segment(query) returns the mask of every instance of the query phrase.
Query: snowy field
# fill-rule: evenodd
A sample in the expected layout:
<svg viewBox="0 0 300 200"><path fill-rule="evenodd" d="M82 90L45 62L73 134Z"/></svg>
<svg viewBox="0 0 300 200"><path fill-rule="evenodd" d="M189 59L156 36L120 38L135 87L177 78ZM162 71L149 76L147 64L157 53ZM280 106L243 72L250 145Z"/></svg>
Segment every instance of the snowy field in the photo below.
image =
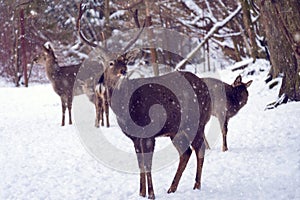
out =
<svg viewBox="0 0 300 200"><path fill-rule="evenodd" d="M0 101L1 105L0 114L0 199L51 199L55 200L60 199L121 199L145 199L139 196L139 175L132 173L127 173L107 167L90 155L82 143L75 125L60 127L61 113L60 99L53 91L50 84L40 85L32 85L28 88L16 88L0 80ZM164 168L153 172L153 180L156 199L231 199L300 199L300 103L291 102L272 110L265 110L266 105L276 99L279 86L272 90L268 90L268 85L264 84L268 66L261 60L246 70L257 69L253 76L247 76L247 72L239 71L233 73L227 70L219 71L223 81L231 83L239 73L243 75L244 81L254 80L249 89L249 99L247 104L229 123L228 142L229 152L221 153L221 132L216 144L206 154L202 178L202 191L193 190L196 168L195 155L192 156L184 173L176 193L172 194L166 194L177 168L177 161ZM121 139L113 135L118 134L122 136L115 122L114 116L111 115L112 128L103 128L102 130L108 137L112 136L109 140ZM126 141L129 149L133 149L132 143ZM164 138L158 138L158 141L164 141Z"/></svg>

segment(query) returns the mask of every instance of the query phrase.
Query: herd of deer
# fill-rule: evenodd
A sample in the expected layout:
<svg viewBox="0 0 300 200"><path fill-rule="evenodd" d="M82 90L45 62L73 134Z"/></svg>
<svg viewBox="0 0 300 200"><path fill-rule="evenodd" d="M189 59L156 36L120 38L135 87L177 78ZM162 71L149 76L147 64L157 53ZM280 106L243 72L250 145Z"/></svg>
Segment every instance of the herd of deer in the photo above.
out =
<svg viewBox="0 0 300 200"><path fill-rule="evenodd" d="M83 90L88 96L90 101L94 102L96 109L96 115L95 126L99 128L99 120L104 126L104 118L103 113L106 112L106 126L110 127L108 115L109 106L116 115L118 124L121 128L123 133L133 141L140 171L140 195L146 197L146 185L148 192L148 199L155 199L151 173L152 161L156 137L163 136L169 137L177 150L180 158L178 167L172 183L167 193L175 192L183 172L194 149L197 159L196 175L194 189L201 189L201 176L204 159L205 149L205 143L204 128L212 115L218 118L222 132L223 138L223 151L228 151L226 138L228 129L228 120L232 117L247 103L248 95L247 87L249 87L252 81L243 84L241 76L237 77L232 85L230 85L219 80L211 78L200 78L192 73L181 71L172 72L162 76L147 78L129 79L123 78L127 72L128 55L125 54L114 57L109 56L105 50L99 47L105 68L104 73L94 80L89 80L93 83L83 84ZM50 45L43 48L43 52L35 61L40 64L45 65L46 75L51 82L54 90L61 97L62 111L62 120L61 125L65 126L65 112L67 107L69 112L69 124L72 124L71 109L72 109L73 89L74 84L80 65L66 66L59 66L53 50ZM191 108L185 114L186 116L182 117L181 105L190 97L185 98L183 93L174 95L169 90L169 89L158 84L149 84L149 82L157 83L162 82L173 82L178 85L183 84L178 77L182 77L192 86L194 95L198 103L198 113L194 113L196 109ZM153 122L149 115L149 110L152 106L157 104L163 106L166 115L159 115L155 116L155 120L164 122L158 131L154 133L143 131L137 134L134 129L127 128L130 120L142 127L147 126ZM130 95L129 112L131 119L127 119L119 100L112 97L114 93L119 93L125 97ZM182 119L187 119L192 118L198 116L196 133L191 134L188 130L190 120L182 121ZM137 84L145 86L143 89L131 94L126 93L127 89ZM177 99L177 96L183 96L183 99ZM86 85L92 85L92 88ZM175 82L177 78L179 82Z"/></svg>

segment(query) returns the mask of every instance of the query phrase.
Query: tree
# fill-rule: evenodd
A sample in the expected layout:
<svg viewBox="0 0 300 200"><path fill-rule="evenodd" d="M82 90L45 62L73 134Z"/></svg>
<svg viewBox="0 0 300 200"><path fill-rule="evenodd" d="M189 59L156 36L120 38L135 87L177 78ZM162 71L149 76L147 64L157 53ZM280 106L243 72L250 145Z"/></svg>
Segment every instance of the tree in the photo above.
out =
<svg viewBox="0 0 300 200"><path fill-rule="evenodd" d="M279 96L286 95L288 99L298 101L300 101L300 9L300 0L287 0L283 1L279 0L274 0L270 1L260 0L259 3L261 11L261 19L265 32L268 46L270 53L270 59L272 66L270 73L271 77L277 77L282 73L283 78Z"/></svg>

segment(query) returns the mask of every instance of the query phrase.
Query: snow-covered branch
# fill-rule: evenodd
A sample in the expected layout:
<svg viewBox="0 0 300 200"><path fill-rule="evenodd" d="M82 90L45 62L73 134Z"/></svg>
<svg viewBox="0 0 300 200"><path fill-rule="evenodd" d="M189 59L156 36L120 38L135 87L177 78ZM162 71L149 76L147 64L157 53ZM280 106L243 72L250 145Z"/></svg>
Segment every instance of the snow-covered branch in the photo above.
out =
<svg viewBox="0 0 300 200"><path fill-rule="evenodd" d="M218 31L219 29L223 27L233 18L242 10L242 6L239 4L235 11L234 11L230 14L223 20L219 22L216 22L212 28L210 30L205 36L204 38L197 47L190 52L185 59L184 59L176 65L175 70L179 70L182 66L183 65L189 60L190 60L197 51L212 37L214 33Z"/></svg>

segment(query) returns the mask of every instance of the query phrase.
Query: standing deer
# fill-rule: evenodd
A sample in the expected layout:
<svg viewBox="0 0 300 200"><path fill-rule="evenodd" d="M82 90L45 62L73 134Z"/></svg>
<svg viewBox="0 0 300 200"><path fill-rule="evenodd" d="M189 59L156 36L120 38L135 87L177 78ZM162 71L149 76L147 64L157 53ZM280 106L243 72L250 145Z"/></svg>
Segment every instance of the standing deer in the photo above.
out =
<svg viewBox="0 0 300 200"><path fill-rule="evenodd" d="M161 136L165 136L169 137L180 155L180 159L177 171L170 187L168 193L175 192L182 174L186 166L192 152L191 146L195 150L197 161L197 168L194 189L200 189L201 185L201 176L204 158L205 149L203 143L204 128L210 118L211 112L211 102L208 89L205 82L192 73L186 72L174 72L158 77L134 79L132 80L120 78L127 72L126 62L124 58L119 58L110 62L104 74L110 105L117 117L117 121L123 133L132 140L137 155L138 163L140 170L140 195L146 197L146 185L148 185L148 198L153 199L155 198L151 174L152 160L155 144L155 139ZM194 98L181 89L181 94L175 94L163 85L174 84L192 86ZM193 125L197 126L195 133L189 129L195 119L198 123ZM152 108L158 105L162 106L166 113L161 113L161 109ZM186 107L187 111L183 113L183 106L191 104L191 106ZM192 102L198 102L197 107L200 109L195 109ZM128 106L124 99L130 99ZM128 115L124 109L128 109ZM135 89L133 89L137 86L142 86ZM186 84L183 80L187 80Z"/></svg>
<svg viewBox="0 0 300 200"><path fill-rule="evenodd" d="M93 77L84 81L82 81L81 86L82 84L83 91L87 96L91 102L95 105L96 114L95 121L95 127L99 128L100 120L101 122L101 126L104 126L104 118L103 116L105 112L106 120L106 127L110 127L109 118L109 107L107 93L105 87L104 80L104 76L103 72L98 81L94 78Z"/></svg>
<svg viewBox="0 0 300 200"><path fill-rule="evenodd" d="M109 106L107 93L105 84L104 79L104 74L102 74L96 86L95 87L95 99L96 113L96 117L95 126L98 127L99 127L99 121L101 121L101 126L104 126L104 119L103 114L105 111L106 121L106 126L109 127L110 127L109 118Z"/></svg>
<svg viewBox="0 0 300 200"><path fill-rule="evenodd" d="M224 152L228 150L227 143L228 122L231 117L235 116L240 109L247 103L248 97L248 93L247 88L252 84L252 80L246 83L242 83L242 78L240 75L235 78L234 84L230 85L219 80L211 78L203 78L203 80L208 86L212 102L212 115L218 119L222 133L223 139L222 151ZM206 144L207 148L210 145Z"/></svg>
<svg viewBox="0 0 300 200"><path fill-rule="evenodd" d="M62 119L61 126L65 126L65 114L66 108L68 108L69 116L69 124L72 124L72 118L71 114L73 95L73 89L76 76L80 67L80 64L76 65L63 66L59 66L57 59L50 45L49 45L47 49L44 45L43 48L43 53L35 59L35 63L37 63L45 66L47 76L50 81L55 92L59 95L61 99L62 111Z"/></svg>

